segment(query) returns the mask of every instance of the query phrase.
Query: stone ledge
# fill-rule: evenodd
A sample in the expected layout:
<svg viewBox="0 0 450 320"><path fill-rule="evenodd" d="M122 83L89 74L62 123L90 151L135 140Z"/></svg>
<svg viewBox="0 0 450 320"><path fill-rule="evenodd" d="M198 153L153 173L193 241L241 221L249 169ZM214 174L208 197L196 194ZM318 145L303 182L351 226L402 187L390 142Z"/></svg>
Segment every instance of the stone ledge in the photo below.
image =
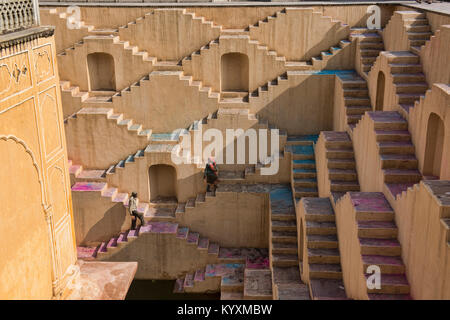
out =
<svg viewBox="0 0 450 320"><path fill-rule="evenodd" d="M22 30L9 33L8 34L0 35L0 49L6 48L27 42L40 38L53 36L55 27L51 26L37 26L39 27L34 27Z"/></svg>
<svg viewBox="0 0 450 320"><path fill-rule="evenodd" d="M78 260L78 264L80 268L80 274L73 282L69 284L67 288L69 292L65 300L124 300L137 270L138 262L99 262Z"/></svg>

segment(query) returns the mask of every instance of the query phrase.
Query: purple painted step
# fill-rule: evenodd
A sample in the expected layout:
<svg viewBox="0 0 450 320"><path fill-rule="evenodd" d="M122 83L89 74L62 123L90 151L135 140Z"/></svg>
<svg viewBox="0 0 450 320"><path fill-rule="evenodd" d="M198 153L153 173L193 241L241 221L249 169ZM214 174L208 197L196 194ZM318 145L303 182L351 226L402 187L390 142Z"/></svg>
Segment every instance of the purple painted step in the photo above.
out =
<svg viewBox="0 0 450 320"><path fill-rule="evenodd" d="M112 238L111 238L107 245L107 248L116 247L117 247L117 244L118 238L116 237Z"/></svg>
<svg viewBox="0 0 450 320"><path fill-rule="evenodd" d="M101 244L99 249L98 252L105 253L107 252L107 244L106 242L102 242L102 244Z"/></svg>
<svg viewBox="0 0 450 320"><path fill-rule="evenodd" d="M173 292L176 293L183 293L184 291L184 279L177 279L175 283L174 289Z"/></svg>
<svg viewBox="0 0 450 320"><path fill-rule="evenodd" d="M199 237L199 233L193 232L189 232L187 239L187 243L190 244L194 244L198 245Z"/></svg>
<svg viewBox="0 0 450 320"><path fill-rule="evenodd" d="M205 270L203 269L200 269L196 270L194 277L194 281L204 281L205 279Z"/></svg>
<svg viewBox="0 0 450 320"><path fill-rule="evenodd" d="M189 228L187 227L182 227L178 228L177 232L177 236L176 236L177 238L186 240L187 239L188 231L189 233Z"/></svg>
<svg viewBox="0 0 450 320"><path fill-rule="evenodd" d="M194 285L194 274L190 273L186 274L184 281L184 285L185 289L187 287L193 287Z"/></svg>
<svg viewBox="0 0 450 320"><path fill-rule="evenodd" d="M151 222L141 228L141 232L159 233L164 234L176 234L177 232L178 226L176 223L164 222Z"/></svg>
<svg viewBox="0 0 450 320"><path fill-rule="evenodd" d="M208 249L209 243L209 239L207 238L201 237L200 239L199 237L198 244L198 249Z"/></svg>
<svg viewBox="0 0 450 320"><path fill-rule="evenodd" d="M356 211L367 212L394 212L387 200L381 192L349 192L352 203Z"/></svg>
<svg viewBox="0 0 450 320"><path fill-rule="evenodd" d="M72 191L99 191L103 190L106 186L106 183L101 182L77 182L71 187Z"/></svg>
<svg viewBox="0 0 450 320"><path fill-rule="evenodd" d="M130 231L126 231L126 232L121 233L118 238L117 242L119 243L123 242L127 242L129 240L127 239L128 233Z"/></svg>
<svg viewBox="0 0 450 320"><path fill-rule="evenodd" d="M212 254L217 255L219 254L219 250L220 248L218 243L210 243L208 249L208 254Z"/></svg>

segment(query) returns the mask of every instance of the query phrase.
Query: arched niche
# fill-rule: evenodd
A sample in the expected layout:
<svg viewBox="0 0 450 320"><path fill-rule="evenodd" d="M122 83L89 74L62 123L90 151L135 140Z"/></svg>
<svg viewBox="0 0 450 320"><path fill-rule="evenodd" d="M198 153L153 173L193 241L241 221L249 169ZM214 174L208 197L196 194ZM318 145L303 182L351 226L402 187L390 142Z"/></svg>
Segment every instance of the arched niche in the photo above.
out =
<svg viewBox="0 0 450 320"><path fill-rule="evenodd" d="M107 53L99 52L88 54L87 59L89 79L89 87L90 91L116 91L115 70L114 60L113 56Z"/></svg>
<svg viewBox="0 0 450 320"><path fill-rule="evenodd" d="M379 71L377 79L376 99L375 107L375 111L383 111L384 105L385 82L385 76L383 72Z"/></svg>
<svg viewBox="0 0 450 320"><path fill-rule="evenodd" d="M177 180L176 171L174 167L170 165L162 164L158 164L150 166L149 171L150 197L151 201L159 200L164 199L172 199L177 197L177 193L176 182Z"/></svg>
<svg viewBox="0 0 450 320"><path fill-rule="evenodd" d="M426 136L426 143L424 165L423 170L423 174L427 176L433 176L440 177L440 173L441 169L443 152L444 140L444 123L440 117L435 113L431 113L428 120Z"/></svg>
<svg viewBox="0 0 450 320"><path fill-rule="evenodd" d="M249 60L247 55L241 53L233 52L222 55L221 60L221 91L226 92L245 93L249 91Z"/></svg>

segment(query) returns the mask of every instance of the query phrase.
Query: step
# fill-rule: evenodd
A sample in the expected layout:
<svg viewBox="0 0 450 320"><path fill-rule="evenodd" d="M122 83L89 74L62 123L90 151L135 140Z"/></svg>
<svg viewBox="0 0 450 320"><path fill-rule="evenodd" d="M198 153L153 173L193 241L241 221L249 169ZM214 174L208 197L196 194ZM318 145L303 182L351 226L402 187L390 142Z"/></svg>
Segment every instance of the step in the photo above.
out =
<svg viewBox="0 0 450 320"><path fill-rule="evenodd" d="M348 159L330 158L328 159L327 160L327 165L328 169L354 169L356 166L355 160L354 158Z"/></svg>
<svg viewBox="0 0 450 320"><path fill-rule="evenodd" d="M362 115L366 113L364 112L371 111L372 109L370 106L366 105L352 105L350 106L346 106L346 114L349 115Z"/></svg>
<svg viewBox="0 0 450 320"><path fill-rule="evenodd" d="M171 221L175 219L175 213L176 209L175 208L165 207L149 207L146 211L144 215L145 222L146 221Z"/></svg>
<svg viewBox="0 0 450 320"><path fill-rule="evenodd" d="M379 153L382 154L414 154L415 150L414 146L411 141L381 141L376 143L379 149Z"/></svg>
<svg viewBox="0 0 450 320"><path fill-rule="evenodd" d="M409 284L405 275L406 274L381 274L381 288L379 289L373 288L375 289L367 289L368 293L372 293L401 294L409 294L410 290ZM371 274L366 274L366 280L370 275Z"/></svg>
<svg viewBox="0 0 450 320"><path fill-rule="evenodd" d="M297 187L318 188L317 187L317 179L313 178L295 178L294 181L294 186Z"/></svg>
<svg viewBox="0 0 450 320"><path fill-rule="evenodd" d="M273 231L297 231L297 228L296 221L292 220L275 220L271 221L271 227Z"/></svg>
<svg viewBox="0 0 450 320"><path fill-rule="evenodd" d="M422 71L422 66L419 64L412 64L390 63L389 66L390 64L391 73L395 74L398 73L421 73Z"/></svg>
<svg viewBox="0 0 450 320"><path fill-rule="evenodd" d="M347 300L347 297L345 293L345 289L342 280L334 279L310 279L310 288L312 299L317 300Z"/></svg>
<svg viewBox="0 0 450 320"><path fill-rule="evenodd" d="M334 192L341 192L354 191L358 191L360 190L360 186L357 180L355 179L354 181L344 180L331 180L330 183L330 190Z"/></svg>
<svg viewBox="0 0 450 320"><path fill-rule="evenodd" d="M357 180L357 173L355 169L329 169L329 173L328 176L330 180L349 181L349 182Z"/></svg>
<svg viewBox="0 0 450 320"><path fill-rule="evenodd" d="M342 272L341 265L339 264L311 264L310 262L309 267L309 275L310 279L342 279Z"/></svg>
<svg viewBox="0 0 450 320"><path fill-rule="evenodd" d="M382 169L416 169L418 166L418 161L415 155L413 154L381 154L380 156L382 164Z"/></svg>
<svg viewBox="0 0 450 320"><path fill-rule="evenodd" d="M314 264L314 263L319 264L339 264L340 262L340 254L338 249L334 248L329 248L331 249L325 248L316 249L314 248L308 248L308 262Z"/></svg>
<svg viewBox="0 0 450 320"><path fill-rule="evenodd" d="M389 256L367 255L361 255L364 267L364 271L367 271L368 267L372 265L376 265L380 267L381 274L400 274L405 272L405 266L400 256Z"/></svg>
<svg viewBox="0 0 450 320"><path fill-rule="evenodd" d="M426 80L425 75L421 72L417 72L419 73L392 73L393 82L396 84L399 83L404 84L408 83L412 83L425 82Z"/></svg>
<svg viewBox="0 0 450 320"><path fill-rule="evenodd" d="M305 197L314 197L318 196L318 190L319 189L315 188L296 187L294 189L296 198Z"/></svg>
<svg viewBox="0 0 450 320"><path fill-rule="evenodd" d="M381 142L386 141L386 142L391 141L398 141L411 142L411 136L408 130L375 130L376 138L377 142Z"/></svg>
<svg viewBox="0 0 450 320"><path fill-rule="evenodd" d="M419 101L421 97L424 97L424 93L425 93L424 91L420 93L397 93L398 100L399 104L414 104L415 101Z"/></svg>
<svg viewBox="0 0 450 320"><path fill-rule="evenodd" d="M383 169L384 178L384 182L387 183L415 183L420 181L422 177L421 173L416 169Z"/></svg>
<svg viewBox="0 0 450 320"><path fill-rule="evenodd" d="M280 242L297 243L297 232L287 231L272 231L272 242Z"/></svg>
<svg viewBox="0 0 450 320"><path fill-rule="evenodd" d="M399 93L421 93L421 97L423 95L428 88L428 84L424 82L407 82L409 83L403 82L402 83L398 82L400 83L395 83L396 92Z"/></svg>
<svg viewBox="0 0 450 320"><path fill-rule="evenodd" d="M275 285L277 286L278 298L280 300L310 300L309 289L307 285L302 282L298 282L300 283L279 284Z"/></svg>
<svg viewBox="0 0 450 320"><path fill-rule="evenodd" d="M279 242L273 242L271 246L272 253L283 254L297 254L298 250L298 248L297 243Z"/></svg>
<svg viewBox="0 0 450 320"><path fill-rule="evenodd" d="M316 171L315 169L310 169L294 168L293 170L293 174L294 178L314 178L317 176Z"/></svg>
<svg viewBox="0 0 450 320"><path fill-rule="evenodd" d="M368 294L369 300L412 300L412 297L408 294L403 294L405 295L400 294L396 294L370 293L372 294Z"/></svg>
<svg viewBox="0 0 450 320"><path fill-rule="evenodd" d="M271 270L256 270L246 269L244 272L244 299L257 300L272 300L273 296L272 289L272 275Z"/></svg>
<svg viewBox="0 0 450 320"><path fill-rule="evenodd" d="M396 225L394 221L358 221L358 236L361 238L369 238L390 239L397 238L398 234L398 230Z"/></svg>
<svg viewBox="0 0 450 320"><path fill-rule="evenodd" d="M297 254L286 254L272 253L272 265L274 266L281 267L285 267L298 266L299 260Z"/></svg>
<svg viewBox="0 0 450 320"><path fill-rule="evenodd" d="M401 248L400 244L397 239L384 239L360 238L359 240L361 248L361 254L366 255L372 255L393 256L401 256Z"/></svg>
<svg viewBox="0 0 450 320"><path fill-rule="evenodd" d="M323 248L338 248L338 242L337 235L332 235L312 234L307 234L307 247L316 249Z"/></svg>
<svg viewBox="0 0 450 320"><path fill-rule="evenodd" d="M306 226L307 234L329 235L337 234L336 233L336 226L335 222L331 222L327 221L323 222L315 221L310 221L306 220Z"/></svg>

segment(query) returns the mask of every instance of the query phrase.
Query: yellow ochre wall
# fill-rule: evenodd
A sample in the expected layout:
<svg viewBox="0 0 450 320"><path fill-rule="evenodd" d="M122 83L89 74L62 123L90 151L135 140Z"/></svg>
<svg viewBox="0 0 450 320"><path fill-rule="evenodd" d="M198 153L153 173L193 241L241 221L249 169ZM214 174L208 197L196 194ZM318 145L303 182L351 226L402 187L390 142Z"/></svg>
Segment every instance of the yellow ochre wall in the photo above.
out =
<svg viewBox="0 0 450 320"><path fill-rule="evenodd" d="M68 167L57 67L55 60L54 37L48 35L0 50L0 161L1 165L0 170L0 230L2 241L0 248L0 299L51 299L60 295L75 269L76 256L75 237L73 227L72 208Z"/></svg>

